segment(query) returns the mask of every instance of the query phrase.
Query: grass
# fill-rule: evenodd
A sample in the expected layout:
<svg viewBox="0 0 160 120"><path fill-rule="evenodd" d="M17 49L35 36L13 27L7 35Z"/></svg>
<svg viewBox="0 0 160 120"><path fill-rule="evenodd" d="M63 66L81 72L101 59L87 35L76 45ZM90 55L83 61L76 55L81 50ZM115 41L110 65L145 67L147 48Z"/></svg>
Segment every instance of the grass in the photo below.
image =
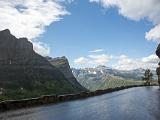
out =
<svg viewBox="0 0 160 120"><path fill-rule="evenodd" d="M100 80L96 80L90 81L90 80L86 82L85 81L85 85L83 80L83 83L80 83L85 87L91 91L96 91L94 90L102 89L113 88L123 86L137 85L141 85L145 83L144 81L127 80L117 79L118 80L113 79L109 80L104 79L102 80L98 81Z"/></svg>
<svg viewBox="0 0 160 120"><path fill-rule="evenodd" d="M51 83L46 81L46 82L42 84L43 83L36 83L34 87L35 88L31 90L29 89L23 89L23 90L20 88L11 89L7 89L4 93L0 95L0 101L9 100L17 100L21 99L30 98L39 97L43 95L60 94L65 94L74 93L78 92L75 90L70 86L66 85L68 84L63 84L63 86L62 86L57 83ZM85 87L91 91L96 91L94 90L102 89L113 88L123 86L137 85L141 85L145 83L144 81L126 80L119 80L121 79L115 80L105 80L105 79L101 81L94 80L96 81L92 81L92 83L86 82L84 83L86 83L84 87ZM152 81L152 85L153 84L157 83L157 81Z"/></svg>
<svg viewBox="0 0 160 120"><path fill-rule="evenodd" d="M63 80L63 84L58 83L60 82L55 81L49 82L51 81L46 81L42 83L39 81L35 81L34 86L33 86L30 88L24 88L22 89L21 87L9 88L5 88L5 89L1 95L0 96L0 101L9 100L18 100L22 99L31 98L39 97L43 95L61 94L77 93L78 91L71 86L71 85L64 81Z"/></svg>

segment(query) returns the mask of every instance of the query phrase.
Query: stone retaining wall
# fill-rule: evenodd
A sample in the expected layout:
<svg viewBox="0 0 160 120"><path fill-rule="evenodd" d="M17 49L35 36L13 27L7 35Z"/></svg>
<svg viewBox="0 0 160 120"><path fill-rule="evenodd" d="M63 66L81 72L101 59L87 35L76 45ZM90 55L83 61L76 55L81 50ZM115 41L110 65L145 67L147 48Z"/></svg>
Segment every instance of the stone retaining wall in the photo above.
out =
<svg viewBox="0 0 160 120"><path fill-rule="evenodd" d="M103 90L98 90L91 92L83 92L76 94L57 95L48 95L42 96L38 98L25 99L21 100L11 100L0 102L0 112L2 112L10 110L18 109L22 108L26 108L42 105L54 103L66 101L80 99L86 98L88 97L100 95L112 92L121 90L135 87L141 87L146 85L134 85L132 86L125 86L113 88L111 88Z"/></svg>

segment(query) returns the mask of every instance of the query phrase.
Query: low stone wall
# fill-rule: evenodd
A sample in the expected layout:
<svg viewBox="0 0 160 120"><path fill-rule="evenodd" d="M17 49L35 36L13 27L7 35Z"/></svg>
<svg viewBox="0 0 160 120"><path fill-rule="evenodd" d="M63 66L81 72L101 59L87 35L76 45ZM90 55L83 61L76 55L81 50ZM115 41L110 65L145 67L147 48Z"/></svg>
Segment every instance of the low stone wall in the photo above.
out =
<svg viewBox="0 0 160 120"><path fill-rule="evenodd" d="M57 95L50 95L42 96L38 98L25 99L21 100L11 100L0 102L0 112L2 112L15 109L26 108L42 105L54 103L66 101L72 100L81 99L93 96L101 95L103 94L110 93L112 92L121 90L135 87L141 87L146 85L134 85L132 86L124 86L113 88L111 88L103 90L98 90L91 92L83 92L76 94Z"/></svg>

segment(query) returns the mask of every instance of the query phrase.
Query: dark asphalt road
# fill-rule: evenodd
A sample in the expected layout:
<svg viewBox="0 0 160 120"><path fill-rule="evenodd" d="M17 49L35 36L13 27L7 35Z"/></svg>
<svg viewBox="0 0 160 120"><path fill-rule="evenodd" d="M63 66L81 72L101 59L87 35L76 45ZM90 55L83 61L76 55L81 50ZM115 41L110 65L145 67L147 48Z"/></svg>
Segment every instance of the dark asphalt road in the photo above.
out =
<svg viewBox="0 0 160 120"><path fill-rule="evenodd" d="M55 105L43 106L35 108L26 109L14 111L7 112L2 114L0 114L0 119L5 120L160 120L160 91L158 87L143 87L139 88L133 88L120 91L112 93L80 100L73 101L61 103Z"/></svg>

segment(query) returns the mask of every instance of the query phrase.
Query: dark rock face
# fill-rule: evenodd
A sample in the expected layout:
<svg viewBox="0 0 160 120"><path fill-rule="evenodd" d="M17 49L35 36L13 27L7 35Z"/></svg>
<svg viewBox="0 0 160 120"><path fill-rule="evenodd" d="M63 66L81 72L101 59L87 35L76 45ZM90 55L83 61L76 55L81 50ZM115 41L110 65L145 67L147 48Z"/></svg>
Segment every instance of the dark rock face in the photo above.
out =
<svg viewBox="0 0 160 120"><path fill-rule="evenodd" d="M20 38L19 40L15 38L15 37L10 34L9 30L5 30L0 32L0 62L1 62L0 64L9 64L11 61L17 63L17 64L21 63L25 63L26 61L27 60L32 57L36 55L35 54L33 50L33 46L32 43L31 43L25 38Z"/></svg>
<svg viewBox="0 0 160 120"><path fill-rule="evenodd" d="M47 57L48 61L53 65L59 69L65 76L72 85L73 86L81 90L85 90L87 89L81 86L83 85L80 85L80 84L74 76L71 69L68 61L66 57L62 56L64 57L53 58Z"/></svg>
<svg viewBox="0 0 160 120"><path fill-rule="evenodd" d="M57 68L52 65L43 57L34 52L32 43L27 40L26 38L22 38L18 39L15 36L11 35L9 30L5 30L0 32L0 88L2 88L7 91L7 89L13 90L16 89L21 88L27 90L40 90L38 91L39 95L41 90L42 94L61 93L71 93L74 91L79 91L75 89L74 88L66 78Z"/></svg>

